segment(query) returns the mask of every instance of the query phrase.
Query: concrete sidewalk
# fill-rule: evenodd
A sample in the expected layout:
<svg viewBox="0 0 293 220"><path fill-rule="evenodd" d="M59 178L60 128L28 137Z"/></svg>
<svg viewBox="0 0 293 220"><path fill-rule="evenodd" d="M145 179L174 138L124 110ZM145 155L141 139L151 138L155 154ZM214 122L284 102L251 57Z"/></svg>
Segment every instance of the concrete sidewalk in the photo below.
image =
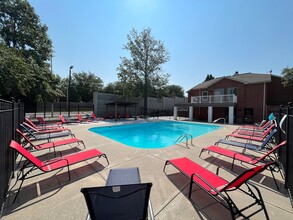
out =
<svg viewBox="0 0 293 220"><path fill-rule="evenodd" d="M229 211L200 189L194 186L191 200L188 199L188 192L189 180L172 166L168 166L165 175L163 168L166 160L181 157L188 157L197 163L214 171L218 165L230 168L232 160L225 157L213 157L205 153L199 158L200 149L213 144L218 140L235 130L236 126L225 125L221 129L193 139L194 146L187 148L184 143L166 148L148 150L129 147L89 131L88 128L110 124L115 125L123 122L102 122L68 126L76 136L84 141L87 149L96 148L107 155L110 163L108 167L105 158L84 162L71 166L71 181L68 181L66 168L59 172L50 172L24 181L22 188L15 204L12 204L18 184L10 191L4 210L3 220L22 219L38 220L43 219L85 219L87 212L86 204L80 189L84 187L104 186L110 169L128 167L139 167L142 182L152 182L153 186L151 190L151 201L156 219L231 219ZM280 174L275 174L281 190L277 190L270 173L266 171L252 179L261 192L271 219L293 219L293 211ZM72 145L58 148L63 155L83 150L82 146ZM232 192L237 204L244 204L252 199L238 192ZM241 173L250 166L235 162L234 173ZM35 153L43 159L53 158L53 152L44 151ZM265 219L264 213L260 212L250 219ZM228 179L233 179L231 175L224 171L219 174ZM229 145L229 149L235 149Z"/></svg>

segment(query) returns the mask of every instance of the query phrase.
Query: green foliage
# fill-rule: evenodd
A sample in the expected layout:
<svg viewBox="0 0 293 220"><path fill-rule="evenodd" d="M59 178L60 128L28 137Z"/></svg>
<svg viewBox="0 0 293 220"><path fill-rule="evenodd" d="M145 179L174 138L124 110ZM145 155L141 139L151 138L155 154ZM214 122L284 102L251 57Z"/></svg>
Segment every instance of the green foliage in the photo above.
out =
<svg viewBox="0 0 293 220"><path fill-rule="evenodd" d="M182 87L177 85L168 85L167 87L166 85L165 92L164 96L169 97L176 97L174 96L180 97L184 97L184 91Z"/></svg>
<svg viewBox="0 0 293 220"><path fill-rule="evenodd" d="M211 80L215 78L212 74L207 74L206 78L204 82Z"/></svg>
<svg viewBox="0 0 293 220"><path fill-rule="evenodd" d="M47 35L47 31L48 29L46 25L42 25L38 16L36 15L34 10L26 0L2 0L0 3L0 37L3 42L9 47L15 48L23 53L24 57L33 57L33 58L39 66L45 61L49 60L51 56L52 52L52 44L50 40Z"/></svg>
<svg viewBox="0 0 293 220"><path fill-rule="evenodd" d="M40 20L33 9L30 5L27 0L2 0L0 3L0 32L1 52L3 55L0 60L1 88L0 97L12 97L26 101L34 101L38 102L51 101L55 101L64 95L60 89L60 77L57 76L51 73L48 62L52 55L52 44L47 35L48 26L40 24Z"/></svg>
<svg viewBox="0 0 293 220"><path fill-rule="evenodd" d="M293 86L293 68L290 68L288 67L283 69L281 75L282 73L282 83L285 87L292 86Z"/></svg>
<svg viewBox="0 0 293 220"><path fill-rule="evenodd" d="M103 89L104 94L105 93L109 93L121 95L124 95L124 84L120 82L116 82L112 83L108 83Z"/></svg>
<svg viewBox="0 0 293 220"><path fill-rule="evenodd" d="M14 49L8 48L4 45L0 43L0 97L10 100L12 96L17 100L24 96L28 95L31 88L31 84L30 83L33 78L33 71L31 67L28 63L26 59L19 55L19 52Z"/></svg>
<svg viewBox="0 0 293 220"><path fill-rule="evenodd" d="M97 91L101 92L103 88L103 82L99 77L94 74L90 72L86 73L87 72L82 72L78 73L73 73L72 76L70 87L70 101L77 102L88 102L93 101L93 92ZM61 89L64 94L67 94L68 84L68 78L66 78L62 80L61 85ZM66 97L65 96L62 100L62 101L66 101Z"/></svg>
<svg viewBox="0 0 293 220"><path fill-rule="evenodd" d="M134 96L144 96L145 101L144 106L146 111L146 98L150 95L150 91L158 91L168 84L169 74L162 73L162 65L170 59L169 54L164 45L161 41L155 39L151 35L151 30L152 29L148 28L139 33L133 28L127 36L128 43L122 48L126 50L130 53L130 58L122 57L120 65L117 69L118 73L118 78L125 86L124 94Z"/></svg>

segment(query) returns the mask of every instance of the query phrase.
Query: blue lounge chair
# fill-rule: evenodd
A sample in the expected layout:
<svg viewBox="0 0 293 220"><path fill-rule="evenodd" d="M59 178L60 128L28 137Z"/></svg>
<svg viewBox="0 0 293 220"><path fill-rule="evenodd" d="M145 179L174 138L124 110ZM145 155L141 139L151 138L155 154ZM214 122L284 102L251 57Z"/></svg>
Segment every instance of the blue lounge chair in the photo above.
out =
<svg viewBox="0 0 293 220"><path fill-rule="evenodd" d="M31 140L48 140L48 141L52 138L66 137L67 136L75 137L73 133L70 132L72 131L65 131L54 133L43 134L37 135L39 134L34 134L31 130L24 125L22 124L19 125L27 132L28 139L29 138Z"/></svg>

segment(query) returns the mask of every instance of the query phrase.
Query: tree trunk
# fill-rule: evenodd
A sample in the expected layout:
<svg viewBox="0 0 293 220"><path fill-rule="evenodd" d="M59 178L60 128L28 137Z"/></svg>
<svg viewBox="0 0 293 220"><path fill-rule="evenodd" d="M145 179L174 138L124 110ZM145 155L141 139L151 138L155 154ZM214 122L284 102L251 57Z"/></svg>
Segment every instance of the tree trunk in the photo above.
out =
<svg viewBox="0 0 293 220"><path fill-rule="evenodd" d="M144 115L146 116L148 113L148 76L149 75L145 74L145 78L144 89Z"/></svg>

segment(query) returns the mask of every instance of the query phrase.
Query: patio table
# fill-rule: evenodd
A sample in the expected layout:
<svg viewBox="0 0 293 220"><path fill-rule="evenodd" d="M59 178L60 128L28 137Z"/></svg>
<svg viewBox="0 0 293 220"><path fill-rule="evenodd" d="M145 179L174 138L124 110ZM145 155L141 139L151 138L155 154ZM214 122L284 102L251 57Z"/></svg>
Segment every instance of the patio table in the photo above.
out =
<svg viewBox="0 0 293 220"><path fill-rule="evenodd" d="M111 169L108 176L106 184L106 186L123 185L132 184L136 184L141 183L140 175L138 167L134 167L130 168L119 168ZM152 207L150 199L148 203L149 218L152 220L154 219L154 214L152 208Z"/></svg>
<svg viewBox="0 0 293 220"><path fill-rule="evenodd" d="M133 167L131 168L118 168L112 169L110 170L106 184L106 186L121 185L134 184L141 183L139 170L138 167Z"/></svg>

